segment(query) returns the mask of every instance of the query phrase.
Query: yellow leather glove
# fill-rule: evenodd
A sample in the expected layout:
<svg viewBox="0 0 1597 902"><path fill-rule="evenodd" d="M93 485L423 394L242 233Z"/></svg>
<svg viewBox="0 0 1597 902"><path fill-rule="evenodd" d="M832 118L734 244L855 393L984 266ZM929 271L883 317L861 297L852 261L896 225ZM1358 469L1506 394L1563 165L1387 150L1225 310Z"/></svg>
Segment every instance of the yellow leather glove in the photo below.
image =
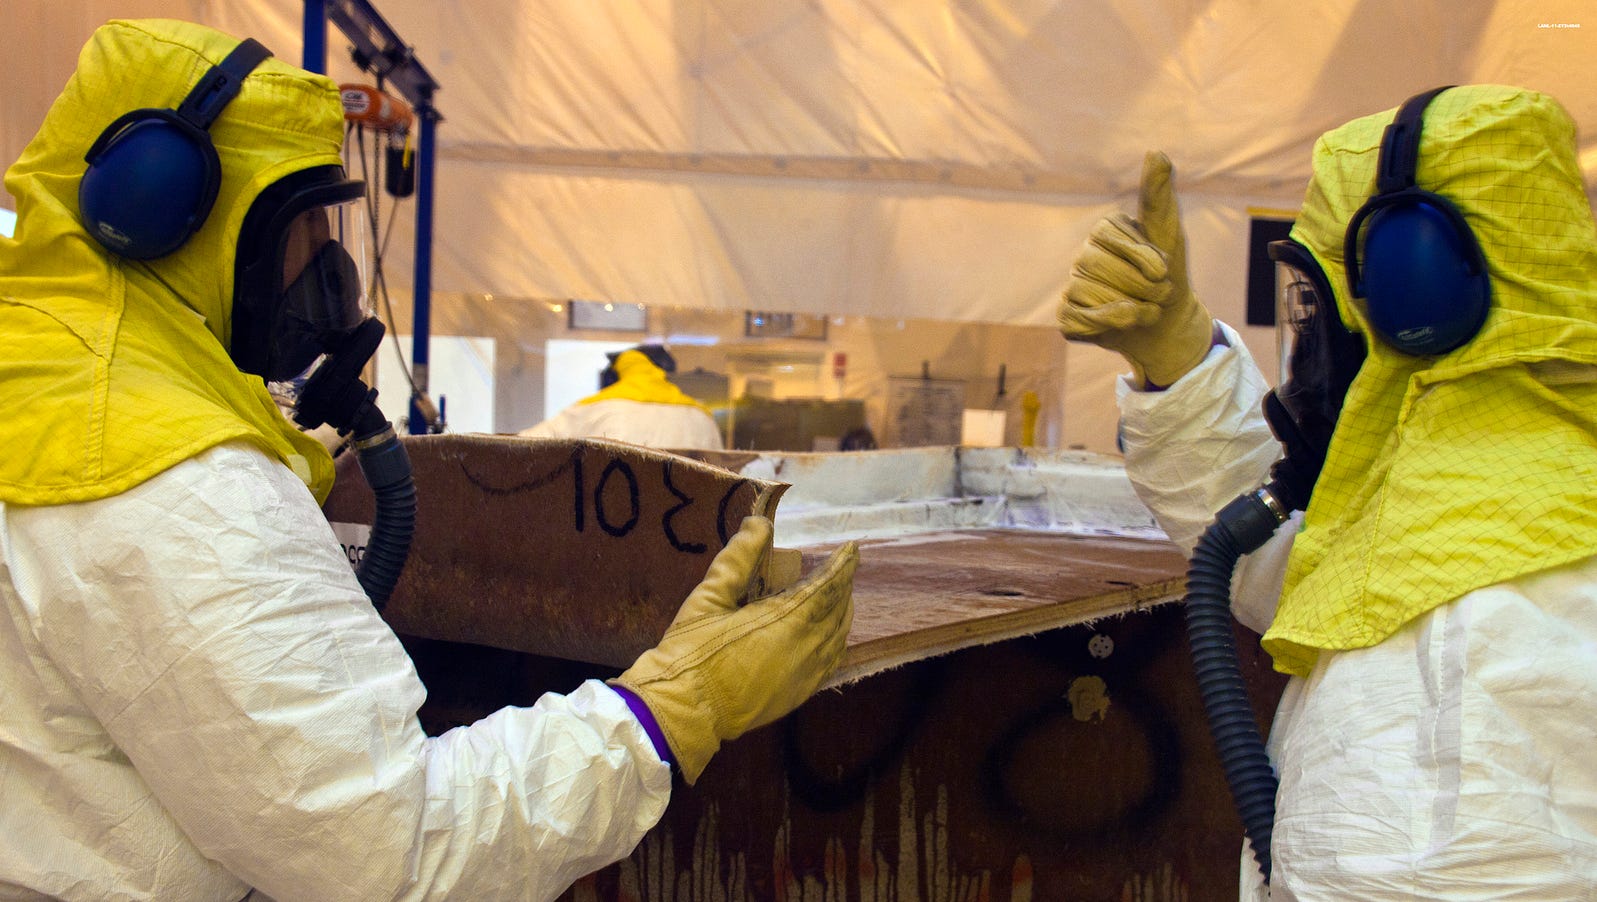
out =
<svg viewBox="0 0 1597 902"><path fill-rule="evenodd" d="M1172 181L1172 164L1162 152L1152 151L1144 159L1137 220L1116 212L1094 226L1073 268L1056 315L1066 339L1092 343L1122 354L1142 387L1166 388L1203 361L1212 343L1213 319L1191 292L1186 261L1186 247Z"/></svg>
<svg viewBox="0 0 1597 902"><path fill-rule="evenodd" d="M715 558L702 582L691 592L657 646L646 652L613 682L642 699L656 720L688 784L693 784L722 742L782 717L810 697L840 663L852 618L852 580L858 560L857 544L851 541L835 551L817 571L775 595L742 604L771 548L773 528L770 519L751 515Z"/></svg>

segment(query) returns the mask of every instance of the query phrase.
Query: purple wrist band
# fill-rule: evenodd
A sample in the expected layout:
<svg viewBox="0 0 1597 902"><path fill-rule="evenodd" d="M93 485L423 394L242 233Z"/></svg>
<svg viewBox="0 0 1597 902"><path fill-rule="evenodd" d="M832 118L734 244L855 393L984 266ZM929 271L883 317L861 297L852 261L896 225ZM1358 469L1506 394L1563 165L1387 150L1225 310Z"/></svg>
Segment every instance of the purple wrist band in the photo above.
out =
<svg viewBox="0 0 1597 902"><path fill-rule="evenodd" d="M643 700L622 686L609 684L611 689L617 693L625 702L646 733L662 761L669 765L675 765L674 756L657 721Z"/></svg>

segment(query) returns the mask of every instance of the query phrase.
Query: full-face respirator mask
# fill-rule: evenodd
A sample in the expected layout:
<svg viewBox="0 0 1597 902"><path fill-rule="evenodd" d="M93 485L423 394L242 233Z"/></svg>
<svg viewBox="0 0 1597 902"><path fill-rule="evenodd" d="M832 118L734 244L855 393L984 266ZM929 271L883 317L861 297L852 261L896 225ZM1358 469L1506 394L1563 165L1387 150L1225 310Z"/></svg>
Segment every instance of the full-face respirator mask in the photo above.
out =
<svg viewBox="0 0 1597 902"><path fill-rule="evenodd" d="M376 395L360 382L360 373L380 343L385 328L371 314L365 293L366 239L370 230L364 215L364 183L345 179L341 166L322 166L290 175L261 192L244 221L237 258L230 353L241 370L261 376L279 404L305 429L329 423L341 432L360 431L363 420L375 427L370 411Z"/></svg>
<svg viewBox="0 0 1597 902"><path fill-rule="evenodd" d="M1325 273L1308 249L1293 240L1271 242L1266 249L1276 268L1276 326L1283 378L1265 402L1265 415L1276 438L1284 445L1285 457L1272 470L1272 481L1290 480L1282 489L1291 495L1282 499L1288 510L1305 508L1325 458L1347 391L1367 355L1363 338L1349 331L1342 323Z"/></svg>

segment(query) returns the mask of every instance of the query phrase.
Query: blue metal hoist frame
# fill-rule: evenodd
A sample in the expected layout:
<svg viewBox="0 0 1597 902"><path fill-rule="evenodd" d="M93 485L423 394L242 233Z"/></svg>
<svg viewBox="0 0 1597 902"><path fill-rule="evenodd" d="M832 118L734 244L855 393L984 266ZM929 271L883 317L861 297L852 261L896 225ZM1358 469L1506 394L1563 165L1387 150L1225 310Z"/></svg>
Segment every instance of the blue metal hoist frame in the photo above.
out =
<svg viewBox="0 0 1597 902"><path fill-rule="evenodd" d="M417 201L413 289L413 380L417 392L410 398L409 433L426 433L429 421L418 406L416 393L426 398L430 332L430 300L436 124L441 118L432 103L438 85L396 33L367 0L305 0L304 21L303 68L314 73L326 74L326 26L330 20L353 44L357 64L397 91L410 104L419 123L416 168L416 191Z"/></svg>

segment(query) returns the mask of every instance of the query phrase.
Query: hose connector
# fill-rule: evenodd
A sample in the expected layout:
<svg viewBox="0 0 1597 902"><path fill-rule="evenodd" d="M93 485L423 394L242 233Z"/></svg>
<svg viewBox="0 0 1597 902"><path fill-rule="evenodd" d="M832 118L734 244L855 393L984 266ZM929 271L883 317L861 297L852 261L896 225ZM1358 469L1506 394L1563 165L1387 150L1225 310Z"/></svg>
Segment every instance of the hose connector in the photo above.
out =
<svg viewBox="0 0 1597 902"><path fill-rule="evenodd" d="M1223 531L1238 556L1252 552L1264 544L1290 515L1290 509L1279 497L1280 483L1272 482L1252 492L1238 496L1219 512L1211 528Z"/></svg>

